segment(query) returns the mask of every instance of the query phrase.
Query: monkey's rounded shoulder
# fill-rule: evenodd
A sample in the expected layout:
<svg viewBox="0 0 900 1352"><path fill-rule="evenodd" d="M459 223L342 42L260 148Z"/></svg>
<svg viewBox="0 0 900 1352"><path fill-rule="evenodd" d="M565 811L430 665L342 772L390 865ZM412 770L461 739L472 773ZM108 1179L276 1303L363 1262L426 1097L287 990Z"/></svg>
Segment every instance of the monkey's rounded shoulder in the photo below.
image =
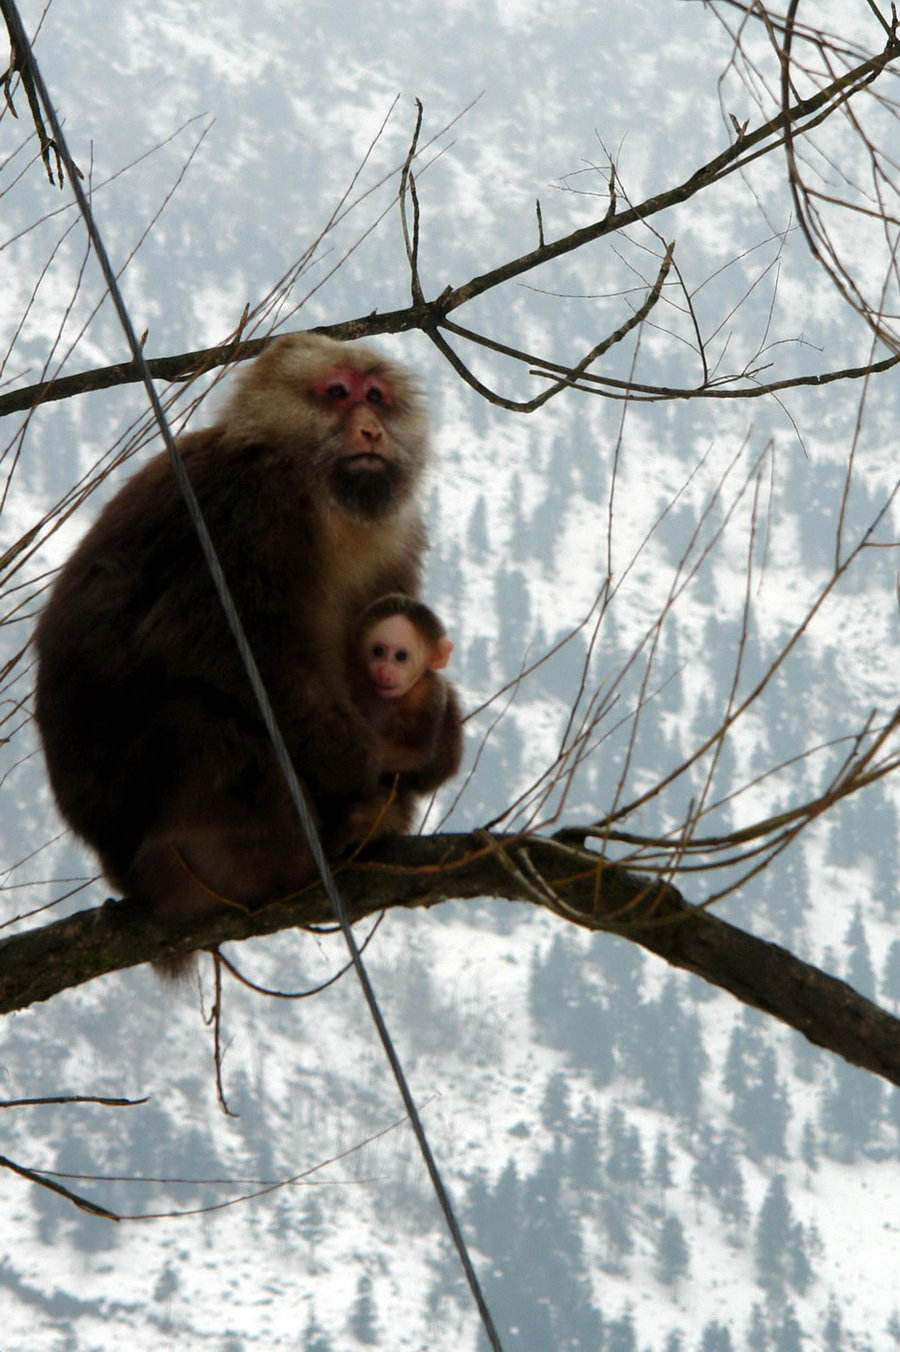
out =
<svg viewBox="0 0 900 1352"><path fill-rule="evenodd" d="M202 505L224 514L251 508L260 495L283 509L303 507L309 512L310 484L308 470L301 457L286 446L257 437L250 439L234 438L225 426L215 425L185 433L177 439L175 446L193 488ZM158 453L130 478L112 501L146 512L150 500L167 514L172 513L183 495L168 450ZM248 500L247 493L251 488L256 498Z"/></svg>

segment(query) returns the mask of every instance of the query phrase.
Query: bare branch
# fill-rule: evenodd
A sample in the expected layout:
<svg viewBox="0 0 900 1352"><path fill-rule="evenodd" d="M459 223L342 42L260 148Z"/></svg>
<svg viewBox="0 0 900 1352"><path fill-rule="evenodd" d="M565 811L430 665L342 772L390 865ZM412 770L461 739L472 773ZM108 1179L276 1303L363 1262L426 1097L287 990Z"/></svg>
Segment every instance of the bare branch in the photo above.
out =
<svg viewBox="0 0 900 1352"><path fill-rule="evenodd" d="M900 1085L900 1022L842 982L801 961L780 946L757 937L686 901L674 887L635 875L599 855L561 838L454 834L406 839L377 847L365 861L340 869L339 880L347 911L353 921L391 907L426 908L450 899L476 899L488 896L545 906L582 927L618 934L793 1027L811 1042ZM166 929L127 903L111 903L0 942L0 1013L49 999L60 991L125 967L286 928L333 921L321 888L311 887L290 903L282 902L250 915L233 910Z"/></svg>
<svg viewBox="0 0 900 1352"><path fill-rule="evenodd" d="M0 8L10 34L10 65L0 79L6 103L14 117L18 117L13 100L13 80L17 74L24 89L40 147L41 157L51 186L64 187L64 174L59 149L54 139L47 131L34 82L23 56L12 37L8 8L4 0L0 0ZM76 165L75 172L82 177ZM54 177L54 162L56 167L56 174Z"/></svg>
<svg viewBox="0 0 900 1352"><path fill-rule="evenodd" d="M434 301L421 301L396 311L362 316L318 330L344 340L421 329L433 333L444 325L448 315L484 293L553 261L693 198L714 183L792 139L792 143L854 95L867 88L900 54L900 42L894 32L888 34L884 49L833 80L809 98L800 99L736 141L680 183L635 205L611 196L609 207L603 218L551 242L541 241L538 247L456 287L448 285ZM0 416L31 409L44 402L129 383L138 379L133 363L125 362L14 390L0 396ZM147 363L154 380L187 381L206 371L256 355L266 340L262 337L159 359ZM818 384L831 379L851 378L862 373L852 370L795 378L762 386L757 383L728 392L731 397L747 397L804 384ZM721 398L725 393L719 384L699 390L637 387L634 392L657 398L687 398L702 393ZM408 167L417 147L415 139L403 168L403 190L412 193ZM409 240L413 285L417 286L417 242ZM542 357L521 357L547 371L555 368ZM515 356L516 352L472 334L479 341ZM894 357L865 370L881 370L900 358ZM414 234L418 227L418 203L414 203ZM606 387L614 388L617 382L598 377Z"/></svg>

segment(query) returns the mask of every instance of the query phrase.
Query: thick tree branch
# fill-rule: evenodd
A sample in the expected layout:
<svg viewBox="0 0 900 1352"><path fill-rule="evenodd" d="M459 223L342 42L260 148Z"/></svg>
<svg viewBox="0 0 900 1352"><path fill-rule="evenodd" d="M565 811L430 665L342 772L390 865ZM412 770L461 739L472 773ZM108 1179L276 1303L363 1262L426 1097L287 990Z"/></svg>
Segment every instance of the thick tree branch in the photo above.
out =
<svg viewBox="0 0 900 1352"><path fill-rule="evenodd" d="M490 897L542 904L576 925L617 933L796 1029L810 1041L900 1086L900 1022L844 983L803 962L779 946L759 938L688 902L671 886L637 876L580 847L545 837L491 836L483 833L410 838L378 846L364 861L340 867L338 879L350 918L354 921L390 907L429 907L451 899ZM233 909L167 930L126 904L109 904L0 942L0 1013L20 1009L104 974L169 955L289 928L334 923L321 889L315 886L290 903L280 903L251 915Z"/></svg>

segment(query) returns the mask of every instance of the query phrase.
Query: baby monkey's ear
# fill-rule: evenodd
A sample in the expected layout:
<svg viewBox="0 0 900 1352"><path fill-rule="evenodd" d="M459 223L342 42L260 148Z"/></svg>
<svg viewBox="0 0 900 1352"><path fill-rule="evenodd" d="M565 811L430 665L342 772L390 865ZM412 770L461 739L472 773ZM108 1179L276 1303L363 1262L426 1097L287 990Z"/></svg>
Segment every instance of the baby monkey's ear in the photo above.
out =
<svg viewBox="0 0 900 1352"><path fill-rule="evenodd" d="M434 645L428 665L431 670L436 670L441 669L447 666L454 647L453 643L449 638L445 637L436 641Z"/></svg>

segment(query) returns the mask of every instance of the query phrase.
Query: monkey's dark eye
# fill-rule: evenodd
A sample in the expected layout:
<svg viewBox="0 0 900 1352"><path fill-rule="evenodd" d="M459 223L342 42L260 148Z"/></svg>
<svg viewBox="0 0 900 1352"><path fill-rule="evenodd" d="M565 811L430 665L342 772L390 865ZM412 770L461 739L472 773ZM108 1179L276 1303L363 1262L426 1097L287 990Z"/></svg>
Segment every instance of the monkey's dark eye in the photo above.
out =
<svg viewBox="0 0 900 1352"><path fill-rule="evenodd" d="M371 373L360 381L360 395L364 401L379 407L383 406L388 407L393 404L393 394L390 384L383 376L376 373Z"/></svg>
<svg viewBox="0 0 900 1352"><path fill-rule="evenodd" d="M335 382L327 386L325 393L327 399L335 402L349 398L349 390L342 382Z"/></svg>
<svg viewBox="0 0 900 1352"><path fill-rule="evenodd" d="M373 657L380 658L384 658L386 655L386 650L384 644L377 643L372 646L371 652Z"/></svg>
<svg viewBox="0 0 900 1352"><path fill-rule="evenodd" d="M409 654L406 650L398 649L395 655L397 661L404 664L409 658Z"/></svg>

